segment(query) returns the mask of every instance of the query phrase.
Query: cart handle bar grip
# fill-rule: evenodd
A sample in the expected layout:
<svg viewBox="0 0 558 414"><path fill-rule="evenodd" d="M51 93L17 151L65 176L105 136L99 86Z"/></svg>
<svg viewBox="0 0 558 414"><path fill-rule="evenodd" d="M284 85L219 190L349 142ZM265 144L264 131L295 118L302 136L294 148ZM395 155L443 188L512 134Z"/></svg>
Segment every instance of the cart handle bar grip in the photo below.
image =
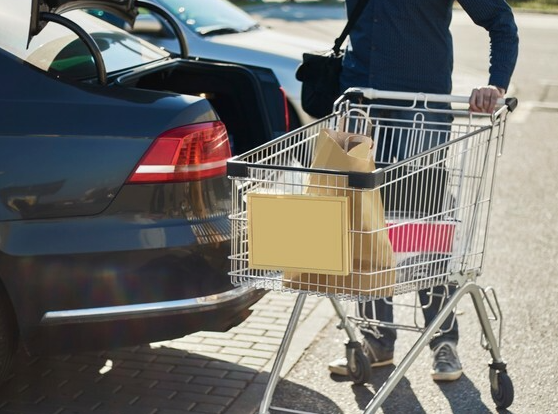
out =
<svg viewBox="0 0 558 414"><path fill-rule="evenodd" d="M433 93L386 91L369 88L351 87L346 90L343 95L346 96L361 96L370 100L377 99L403 100L417 102L416 101L450 103L461 103L465 104L469 103L469 97L461 95L431 94ZM509 111L512 112L516 107L518 102L516 98L511 97L506 99L502 98L498 99L497 104L501 106L506 105Z"/></svg>

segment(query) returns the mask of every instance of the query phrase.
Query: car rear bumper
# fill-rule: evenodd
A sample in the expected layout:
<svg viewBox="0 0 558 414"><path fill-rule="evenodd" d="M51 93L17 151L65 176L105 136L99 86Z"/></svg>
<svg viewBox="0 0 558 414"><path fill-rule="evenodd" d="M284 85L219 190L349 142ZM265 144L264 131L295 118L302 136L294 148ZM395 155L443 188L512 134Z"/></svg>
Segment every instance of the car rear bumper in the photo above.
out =
<svg viewBox="0 0 558 414"><path fill-rule="evenodd" d="M73 310L64 314L57 312L48 312L38 328L31 337L24 339L23 343L28 353L33 355L42 354L54 354L101 350L138 345L180 338L192 333L203 331L225 332L244 321L252 312L251 306L264 296L267 291L259 289L241 288L196 300L175 301L159 303L160 308L156 308L157 304L140 305L83 310L79 315Z"/></svg>
<svg viewBox="0 0 558 414"><path fill-rule="evenodd" d="M178 315L197 314L212 310L226 308L238 301L253 296L254 288L240 287L231 290L207 296L188 299L167 301L155 303L148 303L128 305L51 311L45 313L41 320L40 326L49 326L71 324L106 322L122 320L139 319L143 319L165 314L169 315L172 314Z"/></svg>

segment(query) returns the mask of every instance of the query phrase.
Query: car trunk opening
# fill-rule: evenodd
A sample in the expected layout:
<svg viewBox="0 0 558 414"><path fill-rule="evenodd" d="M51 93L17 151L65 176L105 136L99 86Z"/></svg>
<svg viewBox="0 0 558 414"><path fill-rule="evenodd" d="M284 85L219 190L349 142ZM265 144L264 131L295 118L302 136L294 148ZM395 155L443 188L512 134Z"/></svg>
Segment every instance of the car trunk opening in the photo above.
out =
<svg viewBox="0 0 558 414"><path fill-rule="evenodd" d="M126 76L118 80L121 84L147 89L205 97L213 106L226 127L234 154L239 154L262 144L285 132L286 122L284 102L285 98L278 85L276 78L270 70L257 68L247 68L237 65L188 60L177 60L171 64L151 71L147 74Z"/></svg>

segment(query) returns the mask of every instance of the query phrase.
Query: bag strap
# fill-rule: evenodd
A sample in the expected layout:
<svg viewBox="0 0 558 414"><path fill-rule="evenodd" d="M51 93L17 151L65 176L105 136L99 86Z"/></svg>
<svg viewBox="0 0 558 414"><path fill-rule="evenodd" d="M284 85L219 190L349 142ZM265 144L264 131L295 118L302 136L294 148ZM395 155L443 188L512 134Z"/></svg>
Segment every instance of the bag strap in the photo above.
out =
<svg viewBox="0 0 558 414"><path fill-rule="evenodd" d="M350 32L356 21L362 12L368 0L359 0L355 7L351 13L347 22L340 36L335 40L333 48L334 54L339 55L341 47L344 41Z"/></svg>

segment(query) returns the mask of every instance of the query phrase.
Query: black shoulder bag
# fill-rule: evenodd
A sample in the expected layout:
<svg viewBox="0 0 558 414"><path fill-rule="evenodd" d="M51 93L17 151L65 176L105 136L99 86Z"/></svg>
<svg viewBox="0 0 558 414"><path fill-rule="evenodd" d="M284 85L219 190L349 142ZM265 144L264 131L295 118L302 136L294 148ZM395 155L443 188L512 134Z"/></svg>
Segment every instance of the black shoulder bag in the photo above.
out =
<svg viewBox="0 0 558 414"><path fill-rule="evenodd" d="M340 36L335 41L332 49L324 52L313 52L303 53L302 62L297 69L295 75L297 80L302 81L301 98L302 109L310 115L316 118L322 118L332 112L334 102L341 94L339 80L344 52L341 47L368 0L360 0L351 14Z"/></svg>

